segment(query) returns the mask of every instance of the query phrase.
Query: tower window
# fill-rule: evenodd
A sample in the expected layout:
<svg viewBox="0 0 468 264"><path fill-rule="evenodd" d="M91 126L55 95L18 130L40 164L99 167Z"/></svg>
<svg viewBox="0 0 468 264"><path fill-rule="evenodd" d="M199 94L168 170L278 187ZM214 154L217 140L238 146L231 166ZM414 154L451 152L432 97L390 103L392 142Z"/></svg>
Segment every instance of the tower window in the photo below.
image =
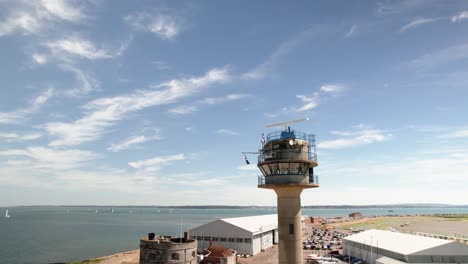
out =
<svg viewBox="0 0 468 264"><path fill-rule="evenodd" d="M179 260L179 254L177 253L172 253L171 258L173 260Z"/></svg>
<svg viewBox="0 0 468 264"><path fill-rule="evenodd" d="M289 224L289 234L294 234L294 224Z"/></svg>

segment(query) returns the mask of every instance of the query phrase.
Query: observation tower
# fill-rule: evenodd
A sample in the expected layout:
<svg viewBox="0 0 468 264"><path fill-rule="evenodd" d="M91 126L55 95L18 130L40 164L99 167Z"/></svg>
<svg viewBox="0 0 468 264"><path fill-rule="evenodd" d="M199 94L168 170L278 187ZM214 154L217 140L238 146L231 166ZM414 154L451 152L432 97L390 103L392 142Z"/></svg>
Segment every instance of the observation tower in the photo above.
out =
<svg viewBox="0 0 468 264"><path fill-rule="evenodd" d="M306 189L319 187L318 176L314 174L314 167L318 166L316 152L315 135L291 129L289 124L307 121L310 119L306 118L287 122L268 125L267 127L284 127L284 130L268 133L266 139L262 136L262 145L258 157L258 161L257 165L263 175L258 176L258 188L273 189L277 195L278 226L279 234L279 264L303 264L302 238L301 217L301 203L300 196L303 189Z"/></svg>

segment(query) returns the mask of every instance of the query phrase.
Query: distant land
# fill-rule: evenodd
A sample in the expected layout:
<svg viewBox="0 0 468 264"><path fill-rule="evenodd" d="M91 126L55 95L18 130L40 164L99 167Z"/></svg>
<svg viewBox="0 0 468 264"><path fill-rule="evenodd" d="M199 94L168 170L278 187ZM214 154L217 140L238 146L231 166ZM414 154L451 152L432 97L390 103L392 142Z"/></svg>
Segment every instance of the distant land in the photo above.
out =
<svg viewBox="0 0 468 264"><path fill-rule="evenodd" d="M468 208L468 204L466 205L438 204L432 203L406 203L402 204L387 204L365 205L310 205L302 206L302 208L309 209L341 209L364 208ZM251 208L266 209L275 209L277 206L257 206L253 205L245 206L221 205L184 205L180 206L155 205L57 205L55 206L73 207L111 207L116 208L121 207L144 208L162 208L185 209L247 209ZM53 206L55 205L29 205L32 206Z"/></svg>

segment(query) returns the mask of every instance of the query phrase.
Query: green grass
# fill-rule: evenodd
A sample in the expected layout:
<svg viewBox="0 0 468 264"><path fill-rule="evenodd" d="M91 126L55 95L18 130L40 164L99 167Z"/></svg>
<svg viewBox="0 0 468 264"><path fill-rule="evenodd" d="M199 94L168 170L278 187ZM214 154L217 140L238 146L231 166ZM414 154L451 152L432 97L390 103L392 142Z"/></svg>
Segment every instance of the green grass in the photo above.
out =
<svg viewBox="0 0 468 264"><path fill-rule="evenodd" d="M399 227L399 226L408 222L411 222L411 219L399 218L392 218L388 219L376 219L370 220L366 222L353 224L345 225L342 226L346 228L363 229L373 229L388 230L388 227Z"/></svg>
<svg viewBox="0 0 468 264"><path fill-rule="evenodd" d="M446 219L450 221L468 221L468 214L464 214L450 215L446 215L440 214L442 215L436 215L436 217L442 218Z"/></svg>

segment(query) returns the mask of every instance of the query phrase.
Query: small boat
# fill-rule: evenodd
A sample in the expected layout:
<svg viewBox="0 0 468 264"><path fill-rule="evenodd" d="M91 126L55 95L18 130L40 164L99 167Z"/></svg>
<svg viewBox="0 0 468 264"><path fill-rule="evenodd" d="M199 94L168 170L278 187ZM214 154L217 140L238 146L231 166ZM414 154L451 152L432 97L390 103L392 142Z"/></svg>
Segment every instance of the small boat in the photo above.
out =
<svg viewBox="0 0 468 264"><path fill-rule="evenodd" d="M7 209L5 213L4 219L5 218L10 218L9 211L9 209Z"/></svg>
<svg viewBox="0 0 468 264"><path fill-rule="evenodd" d="M111 213L114 213L114 209L112 207L111 209Z"/></svg>

